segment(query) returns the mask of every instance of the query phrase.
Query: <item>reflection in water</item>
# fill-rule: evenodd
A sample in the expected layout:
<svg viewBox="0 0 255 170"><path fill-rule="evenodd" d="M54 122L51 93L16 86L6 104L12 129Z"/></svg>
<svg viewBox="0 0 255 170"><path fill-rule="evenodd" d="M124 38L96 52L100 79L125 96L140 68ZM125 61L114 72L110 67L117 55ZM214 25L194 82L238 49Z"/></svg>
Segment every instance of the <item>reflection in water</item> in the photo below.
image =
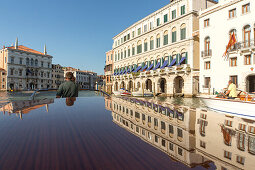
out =
<svg viewBox="0 0 255 170"><path fill-rule="evenodd" d="M48 112L49 110L49 104L54 103L54 99L42 99L40 100L32 100L16 101L10 102L2 106L1 105L0 111L4 113L2 114L6 114L7 113L8 115L15 114L20 117L20 119L24 118L22 116L23 114L27 114L31 111L45 106L46 111Z"/></svg>
<svg viewBox="0 0 255 170"><path fill-rule="evenodd" d="M66 100L66 106L73 106L76 100L76 97L67 97Z"/></svg>
<svg viewBox="0 0 255 170"><path fill-rule="evenodd" d="M113 97L105 99L106 108L112 111L113 122L156 148L169 155L172 159L180 162L189 167L195 167L199 165L205 168L222 169L252 169L255 165L254 159L255 151L255 121L242 117L238 117L228 114L228 115L195 108L170 104L161 100L144 99L122 98Z"/></svg>

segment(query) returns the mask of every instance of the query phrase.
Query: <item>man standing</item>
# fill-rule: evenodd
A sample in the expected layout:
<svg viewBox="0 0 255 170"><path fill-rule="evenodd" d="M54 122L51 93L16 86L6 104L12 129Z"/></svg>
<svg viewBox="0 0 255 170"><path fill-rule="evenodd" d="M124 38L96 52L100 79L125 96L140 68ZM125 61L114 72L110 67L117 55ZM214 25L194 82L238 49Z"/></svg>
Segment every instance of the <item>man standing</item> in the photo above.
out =
<svg viewBox="0 0 255 170"><path fill-rule="evenodd" d="M62 83L57 91L56 97L58 98L63 97L61 98L72 97L78 97L78 86L75 82L75 78L72 72L67 72L65 76L65 80L67 80L63 83Z"/></svg>
<svg viewBox="0 0 255 170"><path fill-rule="evenodd" d="M228 99L235 99L237 96L236 85L231 81L233 80L229 80L228 92L227 90L226 95L228 95Z"/></svg>

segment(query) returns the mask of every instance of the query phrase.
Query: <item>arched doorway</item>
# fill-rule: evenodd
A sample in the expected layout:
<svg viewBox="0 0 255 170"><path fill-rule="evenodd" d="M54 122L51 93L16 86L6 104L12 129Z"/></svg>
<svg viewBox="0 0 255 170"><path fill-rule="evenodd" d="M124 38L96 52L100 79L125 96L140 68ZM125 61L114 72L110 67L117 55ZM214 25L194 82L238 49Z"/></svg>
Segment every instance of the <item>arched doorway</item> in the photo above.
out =
<svg viewBox="0 0 255 170"><path fill-rule="evenodd" d="M133 89L133 82L131 81L129 81L128 86L128 91L132 91Z"/></svg>
<svg viewBox="0 0 255 170"><path fill-rule="evenodd" d="M159 78L159 93L166 93L166 79L165 78L161 78L160 80Z"/></svg>
<svg viewBox="0 0 255 170"><path fill-rule="evenodd" d="M151 92L152 92L152 81L149 79L147 79L145 85L146 83L145 89Z"/></svg>
<svg viewBox="0 0 255 170"><path fill-rule="evenodd" d="M250 93L253 92L255 92L255 74L247 76L246 81L246 91Z"/></svg>
<svg viewBox="0 0 255 170"><path fill-rule="evenodd" d="M121 87L119 88L124 88L125 90L125 82L123 80L121 83Z"/></svg>
<svg viewBox="0 0 255 170"><path fill-rule="evenodd" d="M116 82L115 85L114 90L117 91L118 91L118 82Z"/></svg>
<svg viewBox="0 0 255 170"><path fill-rule="evenodd" d="M184 80L181 76L177 76L174 80L174 93L183 93L184 81Z"/></svg>

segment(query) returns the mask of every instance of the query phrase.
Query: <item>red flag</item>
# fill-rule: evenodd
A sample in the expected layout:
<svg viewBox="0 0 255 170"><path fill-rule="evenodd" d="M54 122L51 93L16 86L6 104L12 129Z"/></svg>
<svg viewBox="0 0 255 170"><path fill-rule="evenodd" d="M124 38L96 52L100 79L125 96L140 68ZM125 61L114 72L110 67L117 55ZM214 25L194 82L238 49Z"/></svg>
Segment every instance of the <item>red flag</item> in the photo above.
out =
<svg viewBox="0 0 255 170"><path fill-rule="evenodd" d="M237 41L234 33L233 33L230 38L228 45L227 45L225 53L224 52L223 57L227 55L228 51L231 47L237 43Z"/></svg>

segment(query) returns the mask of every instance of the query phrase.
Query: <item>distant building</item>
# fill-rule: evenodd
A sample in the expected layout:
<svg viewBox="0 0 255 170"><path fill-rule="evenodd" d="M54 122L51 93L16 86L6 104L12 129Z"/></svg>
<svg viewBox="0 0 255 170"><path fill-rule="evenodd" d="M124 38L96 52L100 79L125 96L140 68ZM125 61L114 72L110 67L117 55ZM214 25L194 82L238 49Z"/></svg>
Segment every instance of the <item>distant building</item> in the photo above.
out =
<svg viewBox="0 0 255 170"><path fill-rule="evenodd" d="M0 90L6 90L6 74L7 74L5 69L0 68Z"/></svg>
<svg viewBox="0 0 255 170"><path fill-rule="evenodd" d="M199 22L200 24L200 52L201 56L200 61L200 89L201 93L212 93L216 91L220 91L228 86L228 81L231 80L236 84L239 89L249 92L255 92L255 16L255 5L254 1L248 0L219 0L218 4L200 12ZM235 45L230 48L228 57L222 57L225 51L231 36L234 34L237 41Z"/></svg>
<svg viewBox="0 0 255 170"><path fill-rule="evenodd" d="M52 88L52 59L53 57L47 54L46 47L45 45L44 49L44 53L31 49L22 45L18 45L18 40L16 40L15 46L8 47L4 47L4 48L0 50L0 68L6 70L6 79L1 79L2 85L1 89L8 90L12 89L15 90L39 89Z"/></svg>
<svg viewBox="0 0 255 170"><path fill-rule="evenodd" d="M64 72L64 76L67 72L71 72L73 73L75 78L76 78L76 82L79 84L81 89L90 89L91 84L90 79L90 74L85 71L81 71L81 70L70 67L67 67L63 68Z"/></svg>
<svg viewBox="0 0 255 170"><path fill-rule="evenodd" d="M57 89L59 88L60 84L62 84L64 81L64 71L62 66L58 64L52 64L52 82L53 80L52 88Z"/></svg>
<svg viewBox="0 0 255 170"><path fill-rule="evenodd" d="M104 71L105 77L105 91L109 93L112 93L112 84L113 86L112 82L113 68L114 67L113 64L113 57L114 53L113 50L109 50L111 51L106 52L106 58Z"/></svg>

